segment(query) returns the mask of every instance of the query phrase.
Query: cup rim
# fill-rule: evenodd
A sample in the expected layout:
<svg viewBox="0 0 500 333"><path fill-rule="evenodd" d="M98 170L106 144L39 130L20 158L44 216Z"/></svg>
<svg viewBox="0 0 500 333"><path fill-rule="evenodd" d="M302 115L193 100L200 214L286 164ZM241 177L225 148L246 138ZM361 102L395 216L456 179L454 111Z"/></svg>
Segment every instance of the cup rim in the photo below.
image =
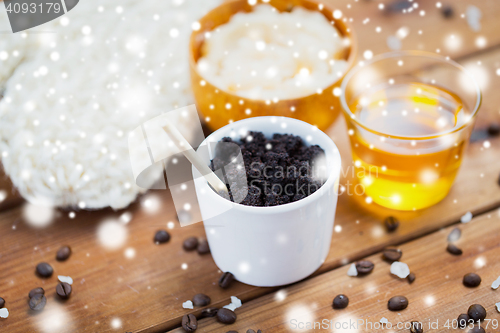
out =
<svg viewBox="0 0 500 333"><path fill-rule="evenodd" d="M347 22L333 18L335 23L339 22L345 27L341 31L350 41L349 47L350 49L349 54L346 60L347 64L345 72L338 78L323 88L323 91L328 89L340 83L350 70L354 69L358 50L357 37L351 25ZM245 97L215 86L215 85L197 70L197 60L195 60L194 51L194 45L193 40L198 31L193 31L190 36L189 57L189 62L191 69L197 73L198 75L216 88L233 97L249 101L266 103L266 99L262 99ZM201 21L207 16L233 4L239 2L246 2L246 0L228 0L219 5L211 10L198 20ZM333 12L332 6L327 4L322 3L315 0L304 0L318 5L323 4L323 10L316 9L315 11L326 17L322 11L328 11ZM303 96L279 99L280 102L291 102L312 96L317 95L317 91ZM267 4L273 6L268 2L259 2L255 5L262 4ZM231 15L234 16L235 12ZM218 26L212 28L214 29Z"/></svg>
<svg viewBox="0 0 500 333"><path fill-rule="evenodd" d="M301 120L288 117L274 116L262 116L243 119L227 125L211 133L200 145L200 147L207 144L212 136L220 134L236 124L240 125L243 123L257 124L264 121L269 121L273 118L291 123L295 123L300 126L307 127L318 132L320 138L324 141L324 145L329 145L330 147L322 147L326 154L331 153L334 165L325 182L316 192L304 198L294 202L273 206L249 206L227 200L216 193L209 187L207 182L203 180L200 183L207 192L211 199L226 205L230 204L232 209L238 209L241 211L256 214L276 214L286 212L303 207L315 201L328 188L335 186L335 182L339 180L340 176L341 162L341 157L338 148L332 139L325 133L316 127ZM289 133L298 136L303 136L293 133ZM196 170L192 167L193 172Z"/></svg>
<svg viewBox="0 0 500 333"><path fill-rule="evenodd" d="M384 53L376 56L370 60L357 65L346 74L340 88L342 92L340 98L341 103L344 114L353 122L357 125L370 132L377 135L387 137L392 139L409 140L425 140L438 138L461 131L465 128L474 123L473 121L477 115L482 102L482 94L479 85L476 80L467 69L453 60L435 53L417 50L409 50L405 51L396 51ZM469 77L474 87L476 98L476 103L473 109L471 117L463 124L457 128L431 135L419 136L409 136L391 135L373 129L357 120L348 105L345 96L346 87L351 78L365 67L373 64L379 61L391 58L400 57L407 57L412 56L437 60L451 65Z"/></svg>

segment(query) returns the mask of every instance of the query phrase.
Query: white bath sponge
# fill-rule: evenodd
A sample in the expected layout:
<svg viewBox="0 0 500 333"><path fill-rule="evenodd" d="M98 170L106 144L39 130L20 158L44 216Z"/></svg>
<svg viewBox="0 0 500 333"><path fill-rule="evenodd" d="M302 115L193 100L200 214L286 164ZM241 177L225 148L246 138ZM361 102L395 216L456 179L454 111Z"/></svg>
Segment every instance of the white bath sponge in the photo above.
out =
<svg viewBox="0 0 500 333"><path fill-rule="evenodd" d="M220 0L166 0L153 4L136 0L109 0L104 3L83 0L70 12L58 19L33 29L46 33L21 33L6 37L10 42L0 41L0 82L4 82L5 92L0 104L0 151L5 171L23 196L34 203L95 209L109 206L116 209L126 207L143 190L135 185L129 159L127 133L158 114L194 103L189 86L188 43L192 23L220 2ZM187 129L190 125L179 120L178 127ZM6 14L1 13L1 26L5 26Z"/></svg>

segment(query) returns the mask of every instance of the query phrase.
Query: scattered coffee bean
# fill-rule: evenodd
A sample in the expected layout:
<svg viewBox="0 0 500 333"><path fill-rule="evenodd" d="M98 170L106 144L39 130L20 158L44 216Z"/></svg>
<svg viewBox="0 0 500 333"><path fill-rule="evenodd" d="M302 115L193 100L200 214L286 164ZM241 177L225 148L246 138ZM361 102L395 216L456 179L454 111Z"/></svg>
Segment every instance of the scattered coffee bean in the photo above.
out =
<svg viewBox="0 0 500 333"><path fill-rule="evenodd" d="M251 329L249 329L245 332L248 333L256 333L255 330Z"/></svg>
<svg viewBox="0 0 500 333"><path fill-rule="evenodd" d="M400 223L399 222L395 217L391 216L390 216L385 219L384 223L386 227L386 228L389 232L393 232L398 228Z"/></svg>
<svg viewBox="0 0 500 333"><path fill-rule="evenodd" d="M197 252L202 255L210 253L210 248L207 240L204 240L200 241L197 248Z"/></svg>
<svg viewBox="0 0 500 333"><path fill-rule="evenodd" d="M53 275L53 269L48 263L42 262L43 263L39 263L36 267L36 272L40 277L44 277L47 278Z"/></svg>
<svg viewBox="0 0 500 333"><path fill-rule="evenodd" d="M186 239L185 239L183 243L183 246L184 250L189 251L195 250L198 246L198 239L195 237L190 237Z"/></svg>
<svg viewBox="0 0 500 333"><path fill-rule="evenodd" d="M477 321L481 321L485 319L487 314L485 309L482 305L478 304L474 304L470 306L467 313L470 318L471 319L477 322Z"/></svg>
<svg viewBox="0 0 500 333"><path fill-rule="evenodd" d="M37 311L42 311L45 306L47 301L45 296L42 294L35 294L29 301L29 306L32 310Z"/></svg>
<svg viewBox="0 0 500 333"><path fill-rule="evenodd" d="M234 275L233 274L229 272L226 272L221 275L221 276L218 283L221 288L228 288L234 279Z"/></svg>
<svg viewBox="0 0 500 333"><path fill-rule="evenodd" d="M478 275L474 273L469 273L463 276L463 284L467 287L476 287L480 285L481 281L481 277Z"/></svg>
<svg viewBox="0 0 500 333"><path fill-rule="evenodd" d="M409 303L407 298L403 296L394 296L396 297L392 297L388 302L388 309L391 311L398 311L406 309Z"/></svg>
<svg viewBox="0 0 500 333"><path fill-rule="evenodd" d="M411 2L402 0L394 0L396 1L388 2L384 8L384 12L387 14L398 14L408 9L412 6Z"/></svg>
<svg viewBox="0 0 500 333"><path fill-rule="evenodd" d="M410 273L407 277L408 282L411 284L415 281L416 277L414 273Z"/></svg>
<svg viewBox="0 0 500 333"><path fill-rule="evenodd" d="M442 7L441 11L442 15L446 18L450 18L454 16L454 12L453 7L449 6L450 5L446 5Z"/></svg>
<svg viewBox="0 0 500 333"><path fill-rule="evenodd" d="M386 261L390 262L399 261L399 260L402 256L402 251L396 248L388 248L383 250L383 257Z"/></svg>
<svg viewBox="0 0 500 333"><path fill-rule="evenodd" d="M466 314L460 314L457 319L458 327L463 329L463 328L467 327L469 323L469 319L470 319L468 315Z"/></svg>
<svg viewBox="0 0 500 333"><path fill-rule="evenodd" d="M334 298L333 303L332 305L333 309L343 309L347 307L349 303L349 300L347 296L342 294L339 294Z"/></svg>
<svg viewBox="0 0 500 333"><path fill-rule="evenodd" d="M228 331L225 333L238 333L238 331L230 330L232 331Z"/></svg>
<svg viewBox="0 0 500 333"><path fill-rule="evenodd" d="M196 317L192 314L187 314L189 315L184 315L182 318L182 328L187 332L192 332L196 331L198 325Z"/></svg>
<svg viewBox="0 0 500 333"><path fill-rule="evenodd" d="M154 242L157 244L162 244L168 242L170 239L170 234L165 230L158 230L155 235L154 238Z"/></svg>
<svg viewBox="0 0 500 333"><path fill-rule="evenodd" d="M0 308L4 308L5 304L5 300L4 299L0 297Z"/></svg>
<svg viewBox="0 0 500 333"><path fill-rule="evenodd" d="M374 268L374 264L370 261L366 260L361 260L363 261L356 262L355 266L358 273L359 274L368 274L372 272Z"/></svg>
<svg viewBox="0 0 500 333"><path fill-rule="evenodd" d="M212 307L204 309L203 309L201 313L201 318L213 317L216 316L217 312L218 312L218 308Z"/></svg>
<svg viewBox="0 0 500 333"><path fill-rule="evenodd" d="M415 321L412 321L411 323L410 332L413 333L422 333L424 332L423 328L423 324L419 322Z"/></svg>
<svg viewBox="0 0 500 333"><path fill-rule="evenodd" d="M217 320L222 323L227 324L231 324L235 322L237 318L236 314L232 311L228 309L224 308L222 308L217 311Z"/></svg>
<svg viewBox="0 0 500 333"><path fill-rule="evenodd" d="M57 251L56 256L56 260L60 261L64 261L68 259L70 256L72 252L70 247L68 246L63 246Z"/></svg>
<svg viewBox="0 0 500 333"><path fill-rule="evenodd" d="M453 244L448 244L447 249L447 250L450 254L457 255L462 255L463 251L459 248Z"/></svg>
<svg viewBox="0 0 500 333"><path fill-rule="evenodd" d="M56 287L56 292L59 297L63 299L65 299L69 298L72 292L72 286L65 282L60 282Z"/></svg>
<svg viewBox="0 0 500 333"><path fill-rule="evenodd" d="M44 295L45 293L44 289L40 287L36 288L35 288L30 291L28 296L30 297L28 298L31 298L36 295L39 294Z"/></svg>
<svg viewBox="0 0 500 333"><path fill-rule="evenodd" d="M485 328L483 328L479 326L474 326L473 328L468 331L468 333L486 333L484 329Z"/></svg>
<svg viewBox="0 0 500 333"><path fill-rule="evenodd" d="M492 123L494 124L490 124L487 130L488 134L491 136L496 136L500 135L500 124L496 123Z"/></svg>
<svg viewBox="0 0 500 333"><path fill-rule="evenodd" d="M192 301L195 306L202 307L209 305L211 301L210 297L204 294L199 293L201 294L197 294L193 297Z"/></svg>

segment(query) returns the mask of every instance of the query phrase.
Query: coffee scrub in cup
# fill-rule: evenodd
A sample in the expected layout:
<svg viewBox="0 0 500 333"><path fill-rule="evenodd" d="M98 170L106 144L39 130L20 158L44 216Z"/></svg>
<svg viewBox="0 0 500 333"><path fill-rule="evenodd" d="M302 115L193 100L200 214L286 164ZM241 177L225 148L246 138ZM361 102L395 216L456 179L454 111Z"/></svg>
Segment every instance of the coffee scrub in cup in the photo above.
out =
<svg viewBox="0 0 500 333"><path fill-rule="evenodd" d="M257 286L277 286L296 282L308 276L321 266L329 252L333 229L341 162L337 147L327 135L315 127L302 121L284 117L255 117L230 124L214 132L198 147L198 154L209 165L226 179L230 190L230 198L222 196L212 189L199 172L193 168L196 193L213 259L222 272L230 272L241 282ZM217 148L218 143L230 143L238 149L229 154L231 160L234 154L243 157L244 169L226 161ZM240 178L242 172L246 179L244 186L235 187L230 177Z"/></svg>

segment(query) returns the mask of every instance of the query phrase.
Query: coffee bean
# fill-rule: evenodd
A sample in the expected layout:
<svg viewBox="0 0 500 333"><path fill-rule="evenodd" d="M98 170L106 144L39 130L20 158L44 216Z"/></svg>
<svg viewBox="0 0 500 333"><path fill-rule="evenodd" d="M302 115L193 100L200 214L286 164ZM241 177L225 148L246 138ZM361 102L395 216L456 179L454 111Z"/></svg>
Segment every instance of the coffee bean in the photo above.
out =
<svg viewBox="0 0 500 333"><path fill-rule="evenodd" d="M358 274L368 274L372 272L374 268L374 265L371 261L365 260L357 262L355 264Z"/></svg>
<svg viewBox="0 0 500 333"><path fill-rule="evenodd" d="M457 255L462 255L463 251L459 248L453 244L448 244L447 249L447 250L450 254Z"/></svg>
<svg viewBox="0 0 500 333"><path fill-rule="evenodd" d="M383 250L383 258L387 261L393 263L391 262L398 261L402 256L402 251L396 248L388 248Z"/></svg>
<svg viewBox="0 0 500 333"><path fill-rule="evenodd" d="M251 329L249 329L245 332L248 333L256 333L255 330Z"/></svg>
<svg viewBox="0 0 500 333"><path fill-rule="evenodd" d="M47 301L45 296L41 294L35 294L29 301L29 306L32 310L37 311L42 311L45 306Z"/></svg>
<svg viewBox="0 0 500 333"><path fill-rule="evenodd" d="M216 316L217 312L218 312L218 308L212 307L204 309L203 309L201 313L201 318L212 317Z"/></svg>
<svg viewBox="0 0 500 333"><path fill-rule="evenodd" d="M221 275L221 276L218 283L221 288L228 288L234 279L234 275L233 274L229 272L226 272Z"/></svg>
<svg viewBox="0 0 500 333"><path fill-rule="evenodd" d="M463 284L467 287L476 287L480 285L481 281L481 277L478 275L474 273L469 273L463 276Z"/></svg>
<svg viewBox="0 0 500 333"><path fill-rule="evenodd" d="M349 303L349 300L347 296L342 294L339 294L334 298L333 303L332 305L333 309L343 309L347 307Z"/></svg>
<svg viewBox="0 0 500 333"><path fill-rule="evenodd" d="M468 331L468 333L486 333L484 329L485 328L483 328L479 326L474 326L473 328Z"/></svg>
<svg viewBox="0 0 500 333"><path fill-rule="evenodd" d="M408 282L411 284L415 281L416 277L414 273L410 273L407 277Z"/></svg>
<svg viewBox="0 0 500 333"><path fill-rule="evenodd" d="M500 135L500 124L496 123L492 123L494 124L490 124L487 130L488 134L491 136L496 136Z"/></svg>
<svg viewBox="0 0 500 333"><path fill-rule="evenodd" d="M56 260L60 261L64 261L68 259L70 256L72 252L70 247L68 246L63 246L57 251L56 256Z"/></svg>
<svg viewBox="0 0 500 333"><path fill-rule="evenodd" d="M238 333L238 331L230 330L232 331L228 331L225 333Z"/></svg>
<svg viewBox="0 0 500 333"><path fill-rule="evenodd" d="M450 18L454 16L454 11L452 7L448 5L446 5L442 7L441 11L442 15L446 18Z"/></svg>
<svg viewBox="0 0 500 333"><path fill-rule="evenodd" d="M398 228L400 223L399 222L395 217L391 216L390 216L385 219L384 223L386 227L386 228L389 232L393 232Z"/></svg>
<svg viewBox="0 0 500 333"><path fill-rule="evenodd" d="M394 296L396 297L392 297L388 302L388 309L392 311L398 311L406 309L409 303L407 298L403 296Z"/></svg>
<svg viewBox="0 0 500 333"><path fill-rule="evenodd" d="M72 292L72 286L65 282L60 282L56 287L56 291L57 295L63 299L65 299L69 298Z"/></svg>
<svg viewBox="0 0 500 333"><path fill-rule="evenodd" d="M211 301L210 297L204 294L203 294L199 293L201 294L197 294L193 297L192 301L195 306L197 306L201 307L209 305Z"/></svg>
<svg viewBox="0 0 500 333"><path fill-rule="evenodd" d="M196 317L192 314L187 314L189 315L184 315L182 318L182 328L187 332L193 332L197 330L198 325Z"/></svg>
<svg viewBox="0 0 500 333"><path fill-rule="evenodd" d="M485 319L487 314L485 309L482 305L478 304L474 304L470 306L467 313L470 318L471 319L477 322L477 321L481 321Z"/></svg>
<svg viewBox="0 0 500 333"><path fill-rule="evenodd" d="M44 295L45 293L44 289L40 287L36 288L35 288L30 291L28 296L30 297L28 298L32 298L35 295L39 294Z"/></svg>
<svg viewBox="0 0 500 333"><path fill-rule="evenodd" d="M210 248L207 240L204 240L200 241L197 248L197 252L202 255L210 253Z"/></svg>
<svg viewBox="0 0 500 333"><path fill-rule="evenodd" d="M237 318L236 314L232 311L228 309L224 308L222 308L218 310L217 315L217 320L222 323L227 324L231 324L235 322Z"/></svg>
<svg viewBox="0 0 500 333"><path fill-rule="evenodd" d="M423 327L422 323L416 321L412 321L411 323L410 332L413 333L423 333Z"/></svg>
<svg viewBox="0 0 500 333"><path fill-rule="evenodd" d="M160 244L168 242L170 239L170 234L165 230L158 230L155 235L154 237L154 241L156 244Z"/></svg>
<svg viewBox="0 0 500 333"><path fill-rule="evenodd" d="M458 327L463 329L464 328L469 324L469 319L470 319L468 315L466 314L460 314L457 319Z"/></svg>
<svg viewBox="0 0 500 333"><path fill-rule="evenodd" d="M4 299L0 297L0 308L4 308L5 304L5 300Z"/></svg>
<svg viewBox="0 0 500 333"><path fill-rule="evenodd" d="M47 278L53 275L53 269L48 263L42 262L43 263L39 263L36 267L36 272L40 277L44 277Z"/></svg>
<svg viewBox="0 0 500 333"><path fill-rule="evenodd" d="M185 239L183 243L183 246L184 250L189 251L195 250L198 246L198 239L195 237L190 237L186 239Z"/></svg>

